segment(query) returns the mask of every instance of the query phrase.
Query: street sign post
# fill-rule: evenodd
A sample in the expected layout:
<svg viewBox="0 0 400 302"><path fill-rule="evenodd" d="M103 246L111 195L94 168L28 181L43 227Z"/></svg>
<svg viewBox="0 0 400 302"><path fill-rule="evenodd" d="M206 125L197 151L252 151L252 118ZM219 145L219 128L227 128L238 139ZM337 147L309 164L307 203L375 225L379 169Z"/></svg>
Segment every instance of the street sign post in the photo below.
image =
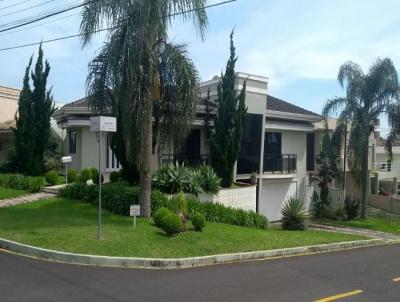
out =
<svg viewBox="0 0 400 302"><path fill-rule="evenodd" d="M102 236L102 211L101 192L102 184L101 179L102 175L101 164L102 151L101 153L102 143L102 136L103 132L116 132L116 117L100 116L90 117L90 131L98 133L99 149L99 159L98 163L99 177L99 185L98 218L98 239L100 240Z"/></svg>
<svg viewBox="0 0 400 302"><path fill-rule="evenodd" d="M61 160L62 163L65 164L65 176L66 184L68 184L68 163L71 163L72 161L72 157L70 156L64 156L66 157L62 157Z"/></svg>
<svg viewBox="0 0 400 302"><path fill-rule="evenodd" d="M136 227L136 217L139 216L140 216L140 205L131 205L130 208L130 214L131 218L133 215L134 219L134 230Z"/></svg>

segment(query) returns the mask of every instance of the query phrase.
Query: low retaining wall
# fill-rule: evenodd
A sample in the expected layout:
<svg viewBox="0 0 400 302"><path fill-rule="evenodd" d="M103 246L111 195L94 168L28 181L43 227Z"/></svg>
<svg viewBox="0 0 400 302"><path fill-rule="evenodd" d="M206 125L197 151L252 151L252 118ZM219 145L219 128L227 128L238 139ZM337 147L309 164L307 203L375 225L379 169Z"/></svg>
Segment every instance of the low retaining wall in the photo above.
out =
<svg viewBox="0 0 400 302"><path fill-rule="evenodd" d="M377 195L371 194L368 199L368 204L374 207L391 212L396 214L400 214L400 196L394 195L396 196L389 196Z"/></svg>
<svg viewBox="0 0 400 302"><path fill-rule="evenodd" d="M207 202L218 203L222 204L227 207L237 208L249 211L256 211L256 186L251 185L247 185L236 188L225 189L221 189L216 195L207 193L202 193L198 195L200 201Z"/></svg>
<svg viewBox="0 0 400 302"><path fill-rule="evenodd" d="M319 253L339 251L369 246L385 244L386 242L381 239L376 239L355 241L293 248L271 250L229 254L214 255L208 256L187 258L171 259L138 258L118 257L113 257L68 253L40 248L27 245L0 238L0 247L9 251L28 256L44 260L72 264L113 267L127 268L170 269L187 268L227 263L252 260L295 256Z"/></svg>

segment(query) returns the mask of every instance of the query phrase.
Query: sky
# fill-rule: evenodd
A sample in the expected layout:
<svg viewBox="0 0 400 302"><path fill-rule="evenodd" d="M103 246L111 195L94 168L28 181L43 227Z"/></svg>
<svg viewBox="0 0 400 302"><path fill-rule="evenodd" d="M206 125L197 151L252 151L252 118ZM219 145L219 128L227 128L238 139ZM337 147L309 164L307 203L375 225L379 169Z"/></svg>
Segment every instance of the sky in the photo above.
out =
<svg viewBox="0 0 400 302"><path fill-rule="evenodd" d="M169 37L174 43L186 44L190 56L199 70L202 80L209 80L215 75L219 75L225 66L229 55L229 34L235 28L234 40L238 57L236 71L269 77L269 94L278 97L319 114L326 100L344 94L336 79L339 66L349 60L359 63L366 72L377 57L389 57L400 70L400 19L398 15L400 8L400 0L351 0L239 0L235 2L208 9L209 24L204 42L197 33L191 21L183 22L178 18L172 25L169 31ZM83 49L78 38L51 43L44 45L44 52L52 68L48 82L52 87L55 100L59 102L70 102L85 96L85 84L88 63L106 38L102 33L87 47ZM29 26L0 34L0 48L34 42L79 33L80 13L78 9ZM58 7L80 2L82 0L0 0L0 26L6 23L28 17ZM37 47L28 47L20 49L0 52L0 85L21 88L24 71L30 56L37 51ZM222 0L209 0L210 5ZM385 133L386 125L384 120L382 127ZM7 8L7 6L22 3L13 7Z"/></svg>

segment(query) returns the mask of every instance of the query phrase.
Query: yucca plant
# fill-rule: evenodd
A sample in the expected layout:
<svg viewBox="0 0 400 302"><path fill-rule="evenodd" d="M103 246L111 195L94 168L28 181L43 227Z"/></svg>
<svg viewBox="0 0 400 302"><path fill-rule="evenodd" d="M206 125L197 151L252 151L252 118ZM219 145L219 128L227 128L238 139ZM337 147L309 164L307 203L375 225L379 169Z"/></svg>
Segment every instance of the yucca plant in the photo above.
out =
<svg viewBox="0 0 400 302"><path fill-rule="evenodd" d="M208 165L204 164L203 164L199 167L198 171L200 172L201 176L201 182L202 180L201 187L204 192L215 194L217 194L220 188L221 180L217 175L212 167Z"/></svg>
<svg viewBox="0 0 400 302"><path fill-rule="evenodd" d="M286 230L305 230L307 227L306 223L308 218L308 214L305 207L304 201L300 199L292 197L286 202L281 211L282 217L282 228Z"/></svg>

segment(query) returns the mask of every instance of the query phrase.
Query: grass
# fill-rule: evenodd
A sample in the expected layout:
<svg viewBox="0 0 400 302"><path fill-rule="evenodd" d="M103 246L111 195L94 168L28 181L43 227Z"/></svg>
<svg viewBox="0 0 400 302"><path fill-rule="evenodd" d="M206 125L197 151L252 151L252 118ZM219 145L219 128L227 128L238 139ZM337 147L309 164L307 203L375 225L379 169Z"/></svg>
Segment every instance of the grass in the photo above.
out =
<svg viewBox="0 0 400 302"><path fill-rule="evenodd" d="M12 198L18 197L29 194L26 191L13 189L9 188L0 187L0 200L11 198Z"/></svg>
<svg viewBox="0 0 400 302"><path fill-rule="evenodd" d="M363 239L365 237L336 233L329 233L321 231L284 231L279 229L263 230L251 229L224 224L208 223L202 233L190 230L175 237L168 237L149 220L145 219L137 219L137 230L133 229L133 218L112 215L106 212L103 216L103 240L97 241L97 209L89 204L73 200L54 198L33 203L3 208L0 208L0 237L19 242L45 248L77 253L120 256L175 258L235 252L241 252L282 248L348 241Z"/></svg>
<svg viewBox="0 0 400 302"><path fill-rule="evenodd" d="M390 217L392 218L381 216L368 216L366 220L360 219L349 221L340 221L332 220L320 221L323 222L327 222L330 224L348 227L367 229L375 231L379 231L384 232L400 235L400 219L395 217Z"/></svg>

